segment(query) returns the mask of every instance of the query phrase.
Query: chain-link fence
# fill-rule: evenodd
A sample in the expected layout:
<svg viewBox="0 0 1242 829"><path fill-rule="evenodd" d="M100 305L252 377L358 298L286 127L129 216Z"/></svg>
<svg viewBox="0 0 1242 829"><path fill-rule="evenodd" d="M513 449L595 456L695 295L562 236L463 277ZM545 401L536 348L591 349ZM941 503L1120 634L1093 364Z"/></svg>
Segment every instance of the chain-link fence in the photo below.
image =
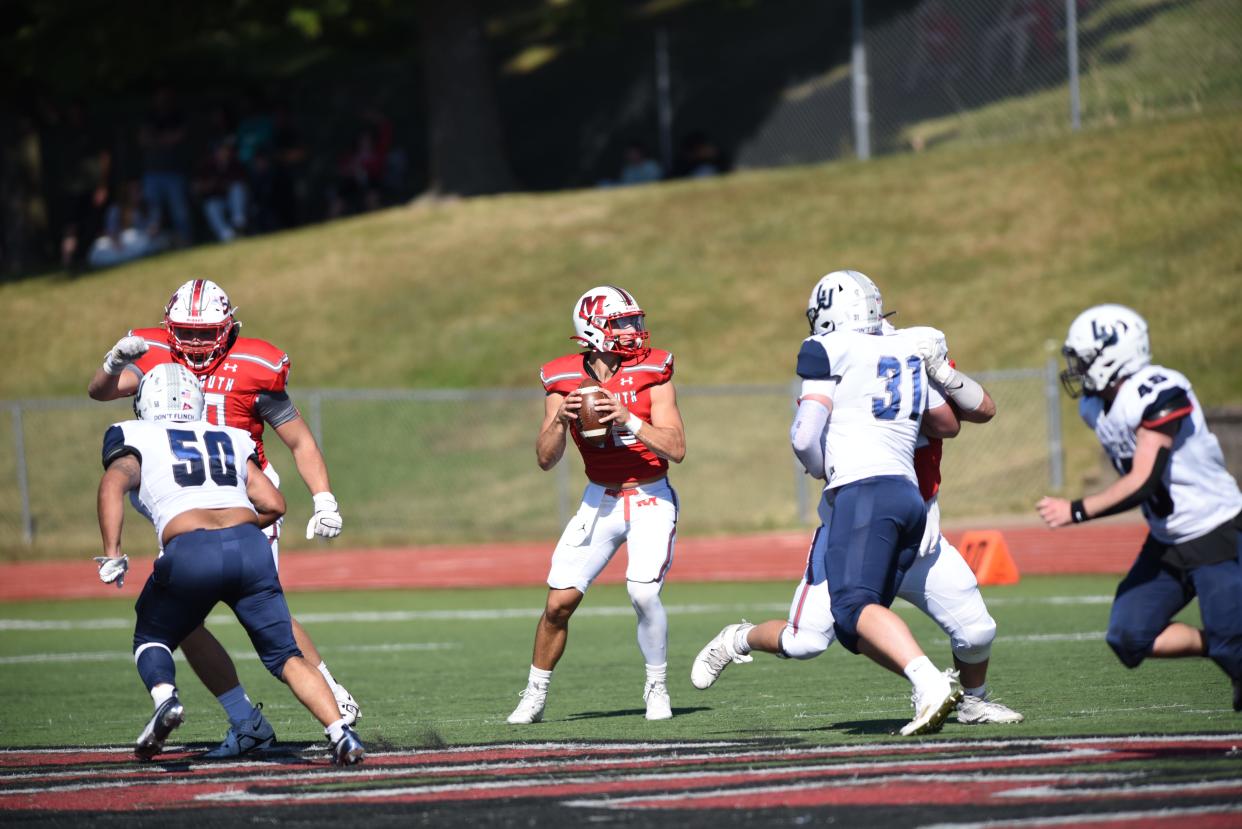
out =
<svg viewBox="0 0 1242 829"><path fill-rule="evenodd" d="M580 458L572 448L553 472L540 472L533 459L533 438L543 410L540 390L295 390L294 396L322 446L346 522L346 542L351 545L484 542L555 538L577 502L584 480ZM786 440L797 389L793 386L679 387L689 449L686 462L673 468L671 478L682 499L682 534L730 534L803 526L814 520L818 486L799 472ZM99 547L95 502L102 435L108 424L131 417L128 400L106 404L76 399L3 402L9 416L0 420L0 468L12 471L0 478L0 556L82 557ZM943 509L948 516L997 514L1023 510L1050 485L1060 487L1060 428L1056 387L1047 371L1035 369L980 374L1002 412L987 428L968 427L945 449ZM267 447L290 506L282 543L287 549L310 544L301 537L311 504L286 447L269 431ZM151 526L129 510L125 530L125 548L137 552L153 549Z"/></svg>
<svg viewBox="0 0 1242 829"><path fill-rule="evenodd" d="M1085 126L1107 125L1154 116L1242 105L1242 4L1232 0L923 0L910 11L871 21L862 0L854 0L856 32L852 57L818 73L792 79L757 125L738 138L735 159L740 167L764 167L913 150L948 141L989 141L1060 134ZM669 38L672 67L678 67L677 45L692 36L674 30Z"/></svg>

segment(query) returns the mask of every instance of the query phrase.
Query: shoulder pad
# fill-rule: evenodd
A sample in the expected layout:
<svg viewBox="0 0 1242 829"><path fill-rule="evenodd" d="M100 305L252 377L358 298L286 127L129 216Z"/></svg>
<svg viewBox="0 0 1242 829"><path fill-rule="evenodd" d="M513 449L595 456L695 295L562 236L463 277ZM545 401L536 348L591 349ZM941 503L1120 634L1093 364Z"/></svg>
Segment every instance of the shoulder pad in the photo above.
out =
<svg viewBox="0 0 1242 829"><path fill-rule="evenodd" d="M1179 386L1172 386L1161 390L1150 402L1144 400L1145 405L1140 421L1140 425L1146 428L1155 428L1187 416L1193 412L1194 407L1187 390Z"/></svg>
<svg viewBox="0 0 1242 829"><path fill-rule="evenodd" d="M581 352L560 357L546 363L540 368L540 380L546 391L571 391L576 388L581 381L586 375L583 369L583 358Z"/></svg>
<svg viewBox="0 0 1242 829"><path fill-rule="evenodd" d="M123 427L120 423L111 425L106 431L103 442L101 461L106 470L112 462L126 455L135 455L141 462L141 453L134 447L127 444Z"/></svg>
<svg viewBox="0 0 1242 829"><path fill-rule="evenodd" d="M797 358L797 375L803 379L812 380L825 380L833 378L832 368L825 344L816 337L809 337L802 342Z"/></svg>

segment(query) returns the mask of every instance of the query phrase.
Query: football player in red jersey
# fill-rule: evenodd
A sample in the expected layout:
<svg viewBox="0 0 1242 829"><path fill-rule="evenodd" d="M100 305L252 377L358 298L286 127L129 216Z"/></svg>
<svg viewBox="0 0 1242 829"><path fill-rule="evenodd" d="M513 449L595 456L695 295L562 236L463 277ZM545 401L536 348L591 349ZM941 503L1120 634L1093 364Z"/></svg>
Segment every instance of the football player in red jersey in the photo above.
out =
<svg viewBox="0 0 1242 829"><path fill-rule="evenodd" d="M644 312L631 294L615 286L598 286L582 295L573 310L574 337L586 350L561 357L542 366L541 379L546 393L545 414L535 446L539 468L549 470L562 458L570 435L582 455L588 482L580 507L568 523L554 551L547 581L549 588L545 609L537 625L528 684L508 722L521 725L542 720L551 674L566 647L569 620L592 583L623 542L628 544L627 589L638 618L638 643L646 664L646 719L668 719L673 715L666 683L667 618L659 596L673 556L678 506L677 496L667 480L668 461L681 462L685 454L684 430L672 381L673 354L649 347ZM583 440L579 427L583 380L590 378L604 391L593 407L612 428L602 447Z"/></svg>
<svg viewBox="0 0 1242 829"><path fill-rule="evenodd" d="M262 437L266 425L271 425L290 450L299 473L313 496L314 514L307 527L307 539L317 535L331 539L341 533L342 521L336 501L330 490L326 464L312 433L288 397L286 386L291 362L284 352L264 340L240 336L241 325L226 293L215 283L202 279L186 281L172 296L166 306L163 327L133 329L110 350L87 388L91 398L104 401L134 395L143 375L157 365L176 361L191 370L203 384L207 421L248 430L256 444L263 472L278 486L280 480L264 453ZM274 730L245 694L229 656L212 634L201 626L181 644L192 668L225 709L232 724L224 742L206 756L219 757L235 756L269 746L274 740ZM297 644L312 664L317 664L335 694L343 718L352 725L359 716L359 708L347 690L336 681L323 662L309 635L295 619L292 624ZM266 530L275 559L278 555L279 522Z"/></svg>

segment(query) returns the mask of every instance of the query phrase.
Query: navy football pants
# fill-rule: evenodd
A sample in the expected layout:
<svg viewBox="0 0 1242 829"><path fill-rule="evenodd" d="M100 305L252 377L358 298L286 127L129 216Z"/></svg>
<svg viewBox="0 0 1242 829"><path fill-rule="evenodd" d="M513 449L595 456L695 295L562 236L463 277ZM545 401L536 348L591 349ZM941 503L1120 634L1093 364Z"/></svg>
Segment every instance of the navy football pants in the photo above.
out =
<svg viewBox="0 0 1242 829"><path fill-rule="evenodd" d="M811 558L811 583L817 584L827 579L837 638L850 652L858 653L857 621L862 611L869 603L889 607L895 598L904 575L916 558L926 519L925 503L913 483L900 476L878 476L845 485L825 492L827 524L817 535Z"/></svg>
<svg viewBox="0 0 1242 829"><path fill-rule="evenodd" d="M147 645L163 646L170 653L204 621L217 602L227 603L245 629L266 668L279 678L289 657L302 655L293 638L290 615L278 577L268 540L255 525L245 524L221 530L197 530L175 537L165 548L135 605L137 620L134 636L135 653ZM147 647L139 659L139 668L148 687L159 682L172 682L170 654L165 664L161 648Z"/></svg>

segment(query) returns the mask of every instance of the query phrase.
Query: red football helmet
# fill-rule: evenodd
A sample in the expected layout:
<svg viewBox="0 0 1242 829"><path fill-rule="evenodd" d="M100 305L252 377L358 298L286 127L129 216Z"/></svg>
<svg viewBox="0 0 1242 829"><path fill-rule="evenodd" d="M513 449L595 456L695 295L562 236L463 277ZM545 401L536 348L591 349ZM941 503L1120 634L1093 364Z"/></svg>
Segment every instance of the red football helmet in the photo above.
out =
<svg viewBox="0 0 1242 829"><path fill-rule="evenodd" d="M570 338L593 350L629 357L645 355L649 349L649 333L645 327L645 314L633 296L617 286L599 286L588 291L579 298L574 310L573 322L576 334Z"/></svg>
<svg viewBox="0 0 1242 829"><path fill-rule="evenodd" d="M197 372L208 370L226 354L240 325L234 318L235 311L226 293L213 282L202 279L186 281L172 296L166 306L164 324L168 332L173 356Z"/></svg>

